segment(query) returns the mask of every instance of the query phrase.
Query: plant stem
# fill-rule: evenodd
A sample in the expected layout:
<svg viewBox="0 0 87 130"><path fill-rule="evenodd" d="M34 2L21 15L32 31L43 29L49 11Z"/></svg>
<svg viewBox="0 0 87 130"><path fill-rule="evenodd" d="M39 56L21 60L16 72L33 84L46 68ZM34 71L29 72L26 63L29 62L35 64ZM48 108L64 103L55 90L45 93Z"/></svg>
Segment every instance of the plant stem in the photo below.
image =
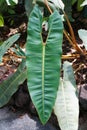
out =
<svg viewBox="0 0 87 130"><path fill-rule="evenodd" d="M46 0L44 0L44 2L48 9L51 15L53 12L48 4L48 1Z"/></svg>
<svg viewBox="0 0 87 130"><path fill-rule="evenodd" d="M62 55L62 60L66 60L67 59L68 60L78 58L80 58L80 55L78 54L72 54L68 55Z"/></svg>
<svg viewBox="0 0 87 130"><path fill-rule="evenodd" d="M65 12L63 11L65 17L68 24L71 35L71 39L69 35L68 37L68 32L65 30L63 30L63 32L68 40L75 50L78 50L76 51L82 54L82 55L86 55L87 53L84 53L83 51L78 45L76 41L73 29L69 20ZM70 55L62 55L62 59L71 59L80 58L80 54L73 54L75 55L72 54ZM48 4L48 1L46 0L44 0L44 2L46 6L50 13L51 15L53 12Z"/></svg>
<svg viewBox="0 0 87 130"><path fill-rule="evenodd" d="M76 48L72 41L68 35L67 31L65 30L63 30L63 32L69 42L73 47L73 48L77 49Z"/></svg>
<svg viewBox="0 0 87 130"><path fill-rule="evenodd" d="M83 55L84 55L84 52L83 51L78 45L75 38L74 32L68 18L65 12L63 11L65 17L69 27L69 28L72 38L73 43L72 41L73 45L74 43L74 48L80 53ZM68 39L69 39L69 38L68 37Z"/></svg>

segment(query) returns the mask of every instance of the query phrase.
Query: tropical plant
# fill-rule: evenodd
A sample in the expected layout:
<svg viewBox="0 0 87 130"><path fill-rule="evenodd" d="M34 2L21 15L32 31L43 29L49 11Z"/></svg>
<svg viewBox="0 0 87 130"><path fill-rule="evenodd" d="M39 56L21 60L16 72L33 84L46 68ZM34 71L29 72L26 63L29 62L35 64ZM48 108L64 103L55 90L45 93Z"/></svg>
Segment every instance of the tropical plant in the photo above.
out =
<svg viewBox="0 0 87 130"><path fill-rule="evenodd" d="M29 77L28 80L28 86L30 94L34 104L38 112L40 118L43 124L45 124L49 118L51 114L54 103L56 98L57 90L59 85L60 73L61 61L62 47L63 29L63 25L60 16L56 10L49 18L48 22L49 28L48 35L46 41L43 41L43 38L41 34L42 32L42 26L43 18L40 10L38 6L39 5L36 5L33 10L29 18L28 31L27 43L26 48L26 56L27 56L26 60L27 72L28 70L27 76ZM35 78L35 77L37 77L36 81ZM33 66L35 67L32 67Z"/></svg>
<svg viewBox="0 0 87 130"><path fill-rule="evenodd" d="M0 27L3 27L4 25L4 20L1 14L0 17Z"/></svg>
<svg viewBox="0 0 87 130"><path fill-rule="evenodd" d="M60 79L60 83L59 88L57 94L57 96L54 108L54 112L56 115L59 122L59 123L61 130L76 130L78 129L79 115L79 107L78 98L76 96L76 84L73 71L72 68L72 64L66 61L65 61L63 65L63 78Z"/></svg>
<svg viewBox="0 0 87 130"><path fill-rule="evenodd" d="M87 3L86 1L82 0L62 0L64 3L65 7L65 11L70 21L73 22L75 20L72 18L73 6L76 8L77 12L79 12L83 11L84 8L83 5L84 7ZM83 12L83 13L84 13L85 12Z"/></svg>
<svg viewBox="0 0 87 130"><path fill-rule="evenodd" d="M14 7L17 3L18 5L18 0L1 0L0 3L0 27L4 26L4 17L5 13L14 14L15 14Z"/></svg>
<svg viewBox="0 0 87 130"><path fill-rule="evenodd" d="M59 124L62 130L77 130L78 128L78 119L79 111L78 98L76 94L76 84L73 71L72 66L69 62L64 62L63 69L63 77L60 78L61 66L61 59L69 59L80 58L81 55L85 56L87 55L86 51L83 51L78 45L76 41L73 29L67 16L64 10L64 5L61 0L34 0L33 3L35 4L33 9L33 5L30 11L28 10L27 6L25 6L27 11L28 19L27 35L26 50L26 54L24 54L18 46L19 50L19 51L14 50L17 55L22 56L24 58L18 69L13 75L14 76L10 77L5 81L0 84L0 107L1 107L6 104L13 94L13 93L17 91L18 87L22 80L24 81L27 78L28 89L32 100L35 106L42 124L45 124L49 119L51 115L52 110L54 109L54 113L56 114L59 119ZM62 55L62 49L63 33L69 42L76 51L76 53L74 54L66 55ZM64 19L65 19L69 28L69 32L63 27L63 23L61 14L64 15ZM82 40L86 40L86 37L80 36ZM43 29L47 34L44 39L44 36ZM79 35L82 34L82 30L79 30ZM2 53L1 57L1 59L3 55L8 48ZM75 105L74 110L73 107L72 100ZM73 0L72 3L74 4L77 0ZM44 9L45 10L47 14L45 15ZM87 32L83 32L86 34ZM72 114L72 118L70 117ZM7 86L8 83L8 88ZM4 92L2 91L5 90Z"/></svg>
<svg viewBox="0 0 87 130"><path fill-rule="evenodd" d="M2 62L2 58L5 53L13 44L14 43L17 41L20 36L20 34L16 34L10 37L10 38L3 42L1 46L0 47L0 64Z"/></svg>
<svg viewBox="0 0 87 130"><path fill-rule="evenodd" d="M24 82L27 76L26 75L25 60L23 60L21 64L19 66L16 72L12 75L6 80L1 83L0 86L0 107L1 107L8 103L8 102L13 94L18 90L18 86Z"/></svg>

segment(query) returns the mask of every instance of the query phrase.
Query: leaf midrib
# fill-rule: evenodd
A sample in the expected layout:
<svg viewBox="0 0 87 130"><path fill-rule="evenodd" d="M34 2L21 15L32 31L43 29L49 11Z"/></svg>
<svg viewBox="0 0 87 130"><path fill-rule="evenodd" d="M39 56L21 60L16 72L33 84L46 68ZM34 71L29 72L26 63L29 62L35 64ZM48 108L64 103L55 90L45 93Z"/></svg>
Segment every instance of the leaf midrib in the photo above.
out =
<svg viewBox="0 0 87 130"><path fill-rule="evenodd" d="M69 128L67 116L67 109L65 96L64 84L64 80L62 80L62 84L61 87L63 96L64 104L64 108L66 115L65 113L66 118L66 122L68 127Z"/></svg>
<svg viewBox="0 0 87 130"><path fill-rule="evenodd" d="M43 112L43 116L44 114L44 74L45 62L45 45L43 45L42 50L42 100Z"/></svg>

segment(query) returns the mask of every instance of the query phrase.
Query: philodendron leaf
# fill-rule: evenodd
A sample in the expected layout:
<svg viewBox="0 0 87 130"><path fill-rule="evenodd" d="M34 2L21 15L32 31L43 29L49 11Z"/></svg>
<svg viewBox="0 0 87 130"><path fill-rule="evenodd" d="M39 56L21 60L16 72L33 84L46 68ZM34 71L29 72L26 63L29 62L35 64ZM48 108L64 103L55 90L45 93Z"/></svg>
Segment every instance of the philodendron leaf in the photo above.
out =
<svg viewBox="0 0 87 130"><path fill-rule="evenodd" d="M87 51L87 30L83 29L79 29L81 30L78 30L78 33L80 38L83 42L83 46L84 45Z"/></svg>
<svg viewBox="0 0 87 130"><path fill-rule="evenodd" d="M13 94L17 91L19 85L23 83L27 76L26 76L25 61L24 59L21 64L19 66L16 72L10 77L6 80L1 83L0 86L0 107L1 107L7 103L8 103L8 102Z"/></svg>
<svg viewBox="0 0 87 130"><path fill-rule="evenodd" d="M76 90L74 85L73 87L74 83L72 83L72 79L71 81L68 77L67 79L68 76L66 78L62 79L60 79L60 83L57 95L57 97L54 108L54 112L57 117L61 130L78 130L78 126L79 112L79 106L78 99L76 95ZM69 62L65 62L64 65L64 70L65 68L66 67L71 66L71 64L70 66ZM70 74L70 72L68 70L67 73L66 72L65 70L64 73L66 73L65 75L68 75L68 72L69 72L69 76ZM72 71L72 68L73 67L71 67L71 72ZM72 72L71 73L72 77L73 76L72 73Z"/></svg>
<svg viewBox="0 0 87 130"><path fill-rule="evenodd" d="M40 118L41 122L44 124L47 122L51 114L55 101L57 93L57 91L59 83L60 74L61 60L62 48L63 30L63 26L61 18L58 12L56 10L49 18L48 24L49 26L49 30L47 39L45 43L43 42L42 37L42 23L43 21L42 14L37 4L35 6L29 18L28 28L28 32L26 48L26 57L27 73L28 87L31 97L32 100L36 108Z"/></svg>
<svg viewBox="0 0 87 130"><path fill-rule="evenodd" d="M16 34L12 36L5 41L3 43L0 47L0 62L2 62L2 58L5 53L13 44L14 43L17 41L20 36L19 32L18 34Z"/></svg>
<svg viewBox="0 0 87 130"><path fill-rule="evenodd" d="M72 67L72 63L66 62L65 62L63 66L64 73L63 78L66 82L67 80L71 82L74 87L76 88L76 81L74 76L74 72Z"/></svg>

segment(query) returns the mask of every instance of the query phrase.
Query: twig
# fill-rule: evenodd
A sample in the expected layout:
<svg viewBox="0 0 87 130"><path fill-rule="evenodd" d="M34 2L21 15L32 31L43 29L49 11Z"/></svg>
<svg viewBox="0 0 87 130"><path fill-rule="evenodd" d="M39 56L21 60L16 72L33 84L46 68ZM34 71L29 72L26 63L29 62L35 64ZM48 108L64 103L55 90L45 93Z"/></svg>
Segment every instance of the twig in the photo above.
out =
<svg viewBox="0 0 87 130"><path fill-rule="evenodd" d="M78 54L71 54L69 55L62 55L62 59L64 60L69 59L74 59L77 58L75 59L80 58L80 55Z"/></svg>
<svg viewBox="0 0 87 130"><path fill-rule="evenodd" d="M75 50L76 48L72 41L68 35L69 34L65 31L67 30L63 30L63 32L65 36L69 42L73 47Z"/></svg>
<svg viewBox="0 0 87 130"><path fill-rule="evenodd" d="M48 1L46 0L44 0L44 2L48 9L51 14L53 13L53 12L48 4Z"/></svg>
<svg viewBox="0 0 87 130"><path fill-rule="evenodd" d="M69 35L68 37L68 33L64 30L63 32L68 40L75 50L76 50L83 55L84 55L84 52L83 51L78 45L75 38L74 32L68 18L64 11L63 12L69 27L71 35L71 39ZM62 55L62 59L71 59L80 58L80 54L74 54L76 55L70 54L72 55ZM52 14L53 12L48 4L48 1L46 0L44 0L44 2L50 13ZM85 54L86 56L86 53Z"/></svg>
<svg viewBox="0 0 87 130"><path fill-rule="evenodd" d="M25 59L27 57L25 56L19 56L14 53L10 50L9 54L12 56L19 58L21 58Z"/></svg>
<svg viewBox="0 0 87 130"><path fill-rule="evenodd" d="M73 43L76 50L83 55L84 55L84 52L83 51L78 45L75 38L74 32L68 18L65 12L63 11L65 17L68 24L69 28L72 38Z"/></svg>

